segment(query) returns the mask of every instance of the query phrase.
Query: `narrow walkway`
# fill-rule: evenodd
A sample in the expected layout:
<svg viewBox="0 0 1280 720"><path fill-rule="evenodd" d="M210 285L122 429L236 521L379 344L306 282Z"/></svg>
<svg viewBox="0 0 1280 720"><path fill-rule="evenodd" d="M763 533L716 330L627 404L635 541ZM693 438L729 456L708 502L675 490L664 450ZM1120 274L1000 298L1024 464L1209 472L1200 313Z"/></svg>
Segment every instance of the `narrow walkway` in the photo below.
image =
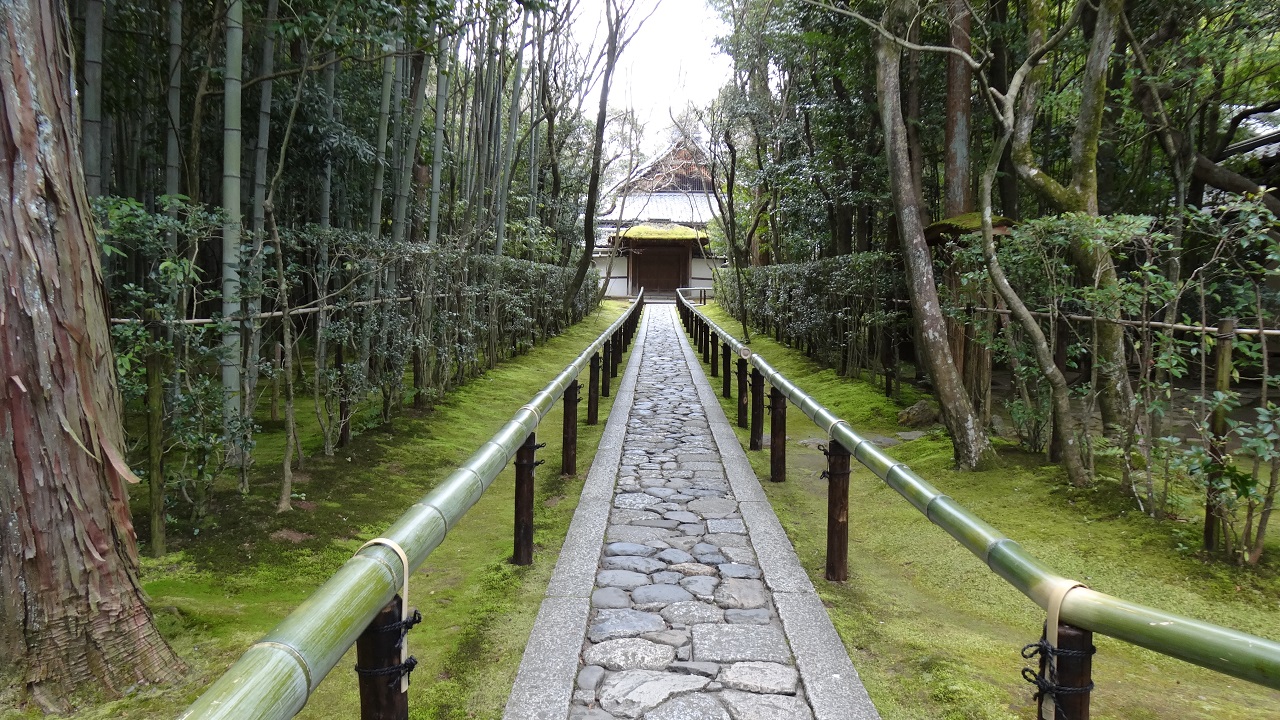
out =
<svg viewBox="0 0 1280 720"><path fill-rule="evenodd" d="M506 714L507 718L690 720L791 720L877 718L876 714L808 578L804 574L679 327L673 306L650 306L600 450L591 473L596 483L608 482L605 502L593 502L591 477L526 652ZM578 627L557 626L543 614L574 601ZM608 438L626 423L620 447L609 447ZM574 575L575 592L554 587Z"/></svg>

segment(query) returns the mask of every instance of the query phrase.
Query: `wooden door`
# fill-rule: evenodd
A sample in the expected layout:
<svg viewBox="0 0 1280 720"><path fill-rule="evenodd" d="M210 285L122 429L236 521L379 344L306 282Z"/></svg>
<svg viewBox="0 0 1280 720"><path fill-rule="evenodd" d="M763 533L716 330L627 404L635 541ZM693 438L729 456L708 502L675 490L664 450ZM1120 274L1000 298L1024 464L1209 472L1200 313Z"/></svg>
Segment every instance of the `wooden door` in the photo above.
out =
<svg viewBox="0 0 1280 720"><path fill-rule="evenodd" d="M647 294L673 295L677 288L687 285L689 281L690 255L689 247L682 245L668 245L633 246L631 258L632 293L638 292L640 288L644 288Z"/></svg>

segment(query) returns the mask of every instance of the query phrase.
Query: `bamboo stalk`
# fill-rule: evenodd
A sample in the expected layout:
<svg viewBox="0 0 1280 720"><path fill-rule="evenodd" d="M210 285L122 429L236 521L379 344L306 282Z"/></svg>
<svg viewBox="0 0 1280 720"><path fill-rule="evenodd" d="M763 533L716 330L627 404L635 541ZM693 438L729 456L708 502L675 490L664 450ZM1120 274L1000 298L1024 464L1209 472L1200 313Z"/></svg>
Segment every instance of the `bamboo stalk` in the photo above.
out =
<svg viewBox="0 0 1280 720"><path fill-rule="evenodd" d="M1016 543L858 434L854 429L776 370L766 360L697 311L678 290L676 299L685 309L703 319L735 353L746 359L772 387L776 388L832 439L852 451L855 458L911 503L934 524L943 529L985 563L987 567L1045 610L1054 594L1079 583L1058 574ZM1280 643L1221 626L1172 614L1081 587L1067 594L1061 605L1060 620L1073 626L1103 634L1231 676L1280 690Z"/></svg>

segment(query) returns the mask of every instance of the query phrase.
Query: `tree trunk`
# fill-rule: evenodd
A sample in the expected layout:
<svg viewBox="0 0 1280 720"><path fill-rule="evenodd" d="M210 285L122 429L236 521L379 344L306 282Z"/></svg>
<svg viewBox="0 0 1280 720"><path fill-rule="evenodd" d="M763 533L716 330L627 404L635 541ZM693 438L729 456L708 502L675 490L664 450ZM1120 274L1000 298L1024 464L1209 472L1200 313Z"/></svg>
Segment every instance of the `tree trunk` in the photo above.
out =
<svg viewBox="0 0 1280 720"><path fill-rule="evenodd" d="M888 159L890 185L897 217L908 280L908 287L914 319L924 342L918 346L929 369L945 422L952 436L957 465L966 469L976 468L989 451L989 441L972 407L951 354L934 278L932 260L923 233L918 205L919 193L913 179L907 141L907 132L902 113L900 78L900 48L891 40L881 37L876 41L877 67L877 84ZM886 12L886 17L902 17L906 9L904 0L895 0Z"/></svg>
<svg viewBox="0 0 1280 720"><path fill-rule="evenodd" d="M101 196L102 188L102 72L104 41L104 0L88 0L86 5L84 47L84 81L82 114L84 171L88 194L92 197Z"/></svg>
<svg viewBox="0 0 1280 720"><path fill-rule="evenodd" d="M953 217L974 211L973 192L970 168L970 129L972 110L972 71L964 59L949 53L946 60L947 78L945 144L945 217ZM970 29L972 17L967 0L947 0L948 16L950 20L950 43L952 47L967 54L971 48Z"/></svg>
<svg viewBox="0 0 1280 720"><path fill-rule="evenodd" d="M1031 72L1025 90L1019 98L1020 107L1012 137L1012 156L1020 178L1051 205L1064 212L1073 211L1096 215L1099 211L1097 191L1097 156L1106 96L1108 62L1115 42L1123 0L1101 0L1082 74L1082 91L1077 124L1071 140L1071 177L1065 185L1037 166L1029 140L1036 115L1039 90L1047 71L1044 66ZM1133 393L1127 370L1123 326L1101 321L1095 337L1095 352L1098 363L1098 399L1106 434L1117 439L1125 436L1132 419ZM1118 280L1111 252L1103 244L1074 242L1069 257L1085 278L1107 294L1117 286ZM1041 45L1048 37L1048 13L1044 0L1030 0L1027 4L1028 45ZM1096 311L1103 316L1116 317L1117 309L1103 307Z"/></svg>
<svg viewBox="0 0 1280 720"><path fill-rule="evenodd" d="M1280 216L1280 199L1272 189L1261 195L1263 187L1247 177L1222 166L1202 154L1197 154L1193 168L1193 177L1203 183L1221 190L1238 194L1261 194L1260 200L1272 213Z"/></svg>
<svg viewBox="0 0 1280 720"><path fill-rule="evenodd" d="M522 68L523 52L529 24L529 12L523 12L520 41L515 51L515 64L513 70L512 90L509 102L509 116L505 141L502 146L502 159L497 191L497 215L494 251L495 255L502 255L505 238L508 209L509 186L516 153L516 132L519 121L520 100L522 92Z"/></svg>
<svg viewBox="0 0 1280 720"><path fill-rule="evenodd" d="M599 202L602 158L607 117L608 98L619 51L620 37L625 16L620 16L614 5L615 0L606 0L606 14L608 22L605 62L601 83L599 102L593 138L591 162L584 216L584 247L573 277L567 288L563 303L564 315L568 316L574 299L592 264L592 255L595 244L595 217Z"/></svg>
<svg viewBox="0 0 1280 720"><path fill-rule="evenodd" d="M1000 198L1001 215L1015 220L1019 218L1017 176L1011 156L1010 146L1006 141L999 167L998 185ZM992 40L991 75L990 81L992 89L1003 95L1009 90L1010 70L1010 53L1007 40L1002 32L994 32ZM1002 25L1007 22L1009 10L1009 0L992 0L990 7L990 23L994 25ZM995 133L998 137L1002 132L997 122Z"/></svg>
<svg viewBox="0 0 1280 720"><path fill-rule="evenodd" d="M437 66L437 79L432 160L430 202L427 241L429 245L434 245L438 235L440 198L441 191L447 102L450 83L454 69L447 66L451 56L456 54L462 39L459 35L451 53L441 37Z"/></svg>
<svg viewBox="0 0 1280 720"><path fill-rule="evenodd" d="M915 194L915 207L921 226L927 226L932 220L923 198L923 171L924 167L923 146L919 131L921 119L921 84L919 78L919 51L909 50L907 54L907 87L899 92L904 98L906 116L904 120L906 146L910 160L911 186ZM907 36L910 42L920 43L920 23L918 17L912 19L907 29Z"/></svg>
<svg viewBox="0 0 1280 720"><path fill-rule="evenodd" d="M222 238L222 315L228 320L240 314L239 262L241 238L241 156L242 138L241 115L241 90L243 35L243 0L228 0L226 19L226 57L224 81L224 107L222 178L222 203L226 216ZM241 414L240 375L240 332L233 330L223 336L224 356L221 361L221 373L225 404L224 414L227 424L227 437L232 439ZM241 458L232 445L228 450L230 458L239 462Z"/></svg>
<svg viewBox="0 0 1280 720"><path fill-rule="evenodd" d="M274 212L268 207L268 217L273 245L275 250L275 262L278 279L278 294L277 301L282 314L283 352L283 371L285 390L285 450L282 466L282 484L276 511L280 513L291 511L292 485L292 468L295 450L301 451L297 446L293 359L294 347L292 321L290 314L289 287L283 260L283 249L275 221ZM299 83L305 81L300 78Z"/></svg>
<svg viewBox="0 0 1280 720"><path fill-rule="evenodd" d="M175 196L181 193L181 150L178 133L180 125L181 107L181 60L183 39L182 28L183 0L170 0L168 20L168 72L166 156L165 195Z"/></svg>
<svg viewBox="0 0 1280 720"><path fill-rule="evenodd" d="M70 35L65 5L44 0L5 0L0 11L0 155L6 172L0 173L0 192L12 200L0 206L0 234L11 247L0 255L4 287L0 301L0 438L0 517L0 533L0 654L19 673L32 701L48 712L69 711L69 697L91 693L117 697L131 686L170 681L184 669L156 629L138 580L136 537L130 517L126 484L137 480L124 462L121 400L117 388L97 243L80 159L68 48Z"/></svg>
<svg viewBox="0 0 1280 720"><path fill-rule="evenodd" d="M322 74L323 99L324 115L327 122L333 122L334 118L335 87L336 73L335 53L331 50L325 54L325 67ZM333 171L332 156L326 156L321 184L318 224L323 228L331 228L332 192L332 183ZM327 287L321 292L322 296L327 293Z"/></svg>
<svg viewBox="0 0 1280 720"><path fill-rule="evenodd" d="M990 279L1030 342L1033 356L1051 388L1051 407L1055 437L1061 444L1061 460L1073 485L1078 487L1087 485L1090 479L1079 444L1084 431L1079 418L1072 410L1068 383L1054 355L1054 350L1038 322L1015 291L1006 276L996 254L992 214L992 195L998 169L1004 158L1010 132L1006 131L998 137L989 157L981 179L979 199L981 203L983 253Z"/></svg>
<svg viewBox="0 0 1280 720"><path fill-rule="evenodd" d="M260 288L262 284L265 223L264 205L267 191L267 173L273 94L273 82L270 77L274 71L274 43L273 26L276 21L278 0L268 0L263 29L259 75L268 78L262 81L260 86L257 130L254 151L254 177L251 224L253 248L248 263L250 288ZM255 317L261 312L262 300L260 289L255 289L243 303L242 338L247 340L242 381L242 410L245 428L252 427L252 415L256 404L255 393L259 375L259 363L261 352L262 322ZM248 493L248 463L241 463L241 493ZM245 437L244 442L247 448L249 439Z"/></svg>

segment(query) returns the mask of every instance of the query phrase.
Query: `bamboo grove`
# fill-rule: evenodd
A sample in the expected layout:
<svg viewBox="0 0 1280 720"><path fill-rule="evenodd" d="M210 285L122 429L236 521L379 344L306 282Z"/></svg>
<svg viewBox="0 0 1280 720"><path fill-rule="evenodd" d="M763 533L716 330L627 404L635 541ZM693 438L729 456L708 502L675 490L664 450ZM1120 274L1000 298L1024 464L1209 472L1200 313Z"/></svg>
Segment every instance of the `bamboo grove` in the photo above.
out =
<svg viewBox="0 0 1280 720"><path fill-rule="evenodd" d="M1244 564L1259 563L1279 483L1270 328L1279 322L1277 228L1280 128L1280 13L1273 2L1230 2L889 0L880 2L721 0L715 3L730 29L721 46L734 60L734 79L701 118L713 166L738 210L721 234L734 273L721 273L720 300L745 323L793 343L847 374L878 374L892 391L903 363L934 392L961 468L985 467L993 457L992 437L1003 432L1060 464L1074 485L1107 484L1154 518L1204 517L1203 551Z"/></svg>
<svg viewBox="0 0 1280 720"><path fill-rule="evenodd" d="M593 124L582 106L616 59L617 38L598 47L579 46L569 28L583 13L577 0L555 3L479 0L419 2L109 2L84 0L71 8L83 90L83 163L100 230L133 457L143 458L153 486L149 549L163 555L166 516L199 531L215 478L230 469L246 493L260 414L283 415L288 442L278 509L291 508L291 470L303 461L295 439L298 412L315 413L327 455L350 440L353 424L386 421L402 400L421 408L458 383L571 324L599 302L583 251L582 209L593 174ZM615 24L628 9L612 2Z"/></svg>
<svg viewBox="0 0 1280 720"><path fill-rule="evenodd" d="M159 633L138 579L138 548L162 557L168 529L194 538L226 514L250 511L266 489L280 514L295 506L294 475L310 452L331 455L364 428L385 425L402 404L428 408L447 391L582 319L599 305L590 216L611 161L604 154L609 85L619 53L634 32L631 0L611 0L585 10L579 0L510 2L506 0L313 2L140 0L0 1L0 92L6 192L1 333L6 383L0 393L0 536L8 549L0 561L0 688L48 712L67 712L82 694L116 698L131 688L173 680L185 669ZM151 511L136 533L128 486L142 476ZM580 43L571 28L603 14L605 31ZM253 467L282 440L279 470Z"/></svg>

